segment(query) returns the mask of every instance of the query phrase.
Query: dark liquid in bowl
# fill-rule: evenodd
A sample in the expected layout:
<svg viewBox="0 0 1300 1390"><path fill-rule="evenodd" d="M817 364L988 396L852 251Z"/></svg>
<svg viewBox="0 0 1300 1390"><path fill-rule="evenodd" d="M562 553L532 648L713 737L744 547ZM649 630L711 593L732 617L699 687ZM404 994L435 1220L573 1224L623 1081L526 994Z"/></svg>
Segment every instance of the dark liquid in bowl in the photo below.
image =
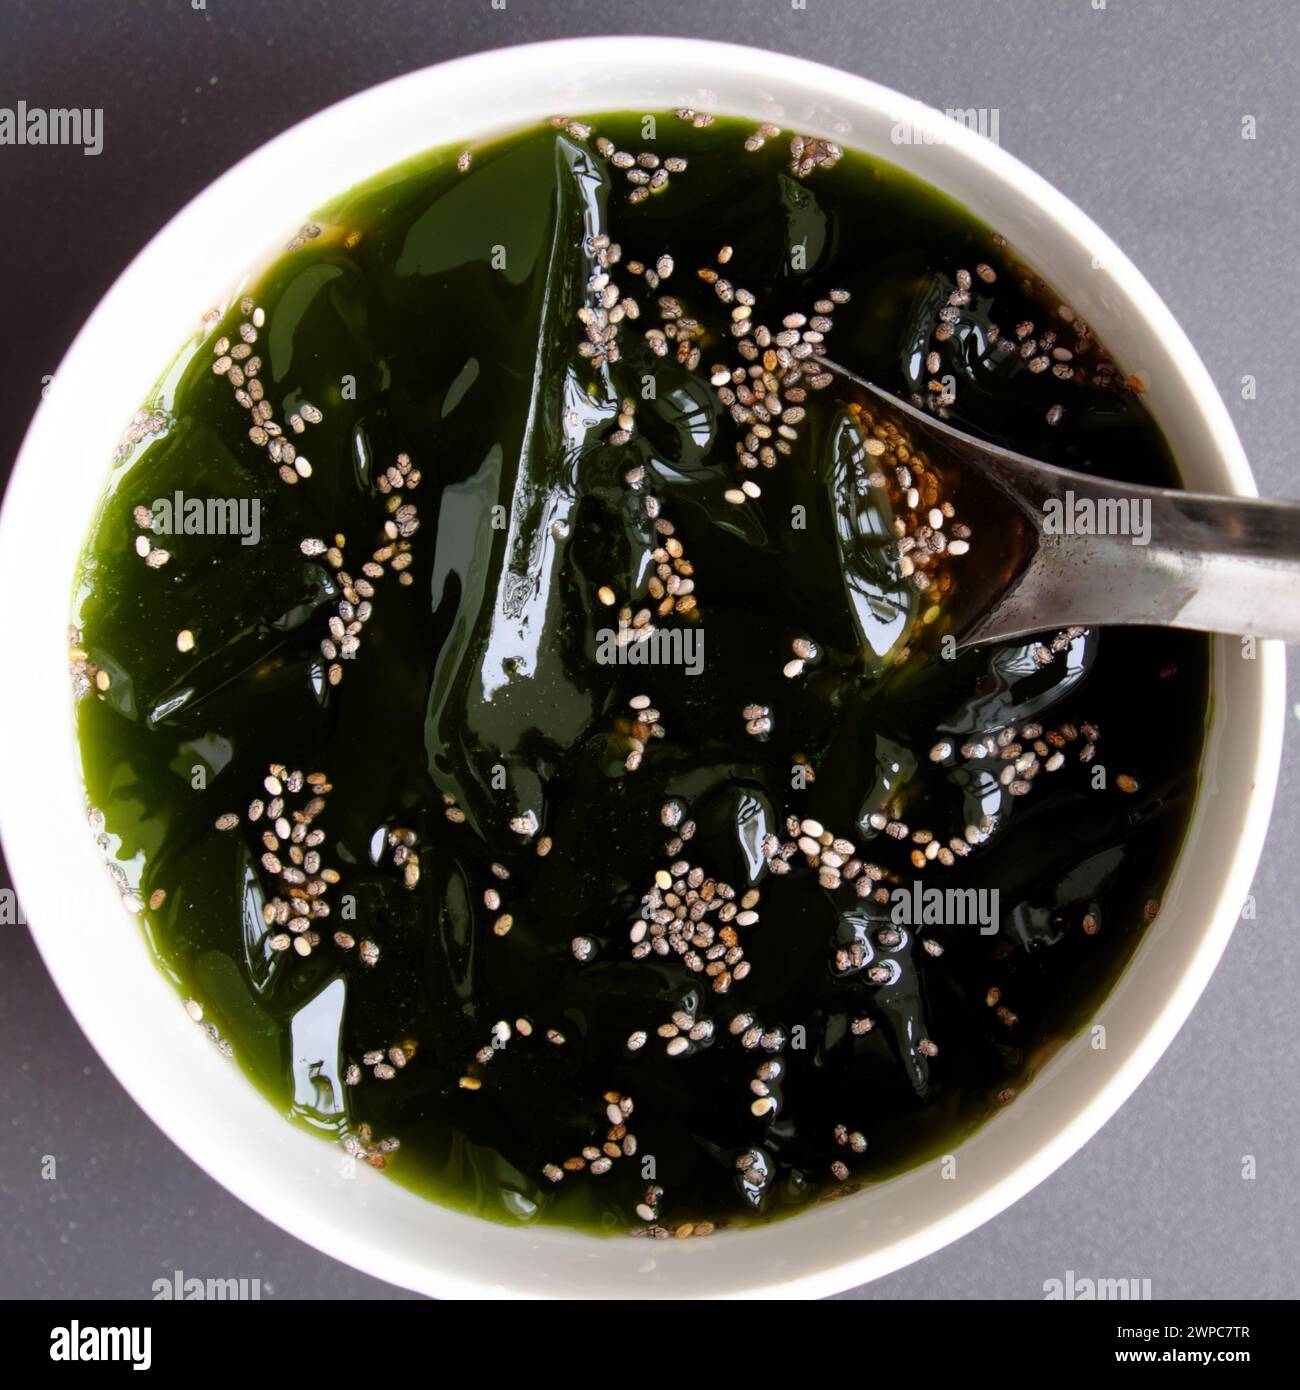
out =
<svg viewBox="0 0 1300 1390"><path fill-rule="evenodd" d="M739 383L711 376L806 344L970 431L1055 463L1151 484L1175 480L1165 444L1146 410L1070 314L970 214L888 165L807 145L793 169L789 132L745 151L753 127L722 119L703 127L664 113L650 139L638 114L533 129L477 150L467 172L442 150L346 194L178 358L116 473L88 549L79 601L78 711L87 785L107 849L161 965L272 1103L415 1189L498 1220L659 1231L773 1217L947 1153L1014 1095L1099 1006L1155 911L1190 815L1208 705L1208 640L1191 634L1111 629L945 656L944 586L999 545L972 516L968 555L939 557L928 592L901 573L890 523L908 510L896 439L881 454L837 387L789 384L747 421ZM609 646L623 606L655 639ZM142 529L132 509L169 503L172 534ZM625 308L607 361L613 284ZM625 665L639 645L665 659Z"/></svg>

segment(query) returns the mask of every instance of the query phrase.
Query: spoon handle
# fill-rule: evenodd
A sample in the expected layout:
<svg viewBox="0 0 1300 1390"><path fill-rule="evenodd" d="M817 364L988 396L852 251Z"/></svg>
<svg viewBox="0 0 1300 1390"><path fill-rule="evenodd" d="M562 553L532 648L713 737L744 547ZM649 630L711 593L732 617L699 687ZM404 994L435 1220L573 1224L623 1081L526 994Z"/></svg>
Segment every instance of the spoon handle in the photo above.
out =
<svg viewBox="0 0 1300 1390"><path fill-rule="evenodd" d="M1026 523L1037 531L1036 548L1019 577L966 636L966 641L1024 634L1051 626L1115 624L1157 625L1300 642L1300 503L1215 496L1117 483L1069 471L1036 467L1033 478L1011 476L1018 469L994 465L994 470L1015 494Z"/></svg>

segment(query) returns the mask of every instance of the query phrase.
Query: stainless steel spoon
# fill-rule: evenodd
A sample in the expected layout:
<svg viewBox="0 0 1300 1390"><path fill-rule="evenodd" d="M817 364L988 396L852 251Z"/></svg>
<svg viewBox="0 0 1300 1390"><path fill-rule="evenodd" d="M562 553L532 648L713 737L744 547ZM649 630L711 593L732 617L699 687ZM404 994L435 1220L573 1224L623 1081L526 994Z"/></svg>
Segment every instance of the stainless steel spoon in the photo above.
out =
<svg viewBox="0 0 1300 1390"><path fill-rule="evenodd" d="M1300 502L1224 497L1121 483L1051 466L967 435L821 357L823 366L866 396L874 415L890 419L960 491L962 519L977 520L980 563L965 565L950 608L958 648L1072 626L1151 625L1300 641ZM1099 533L1080 533L1076 523L1089 517L1104 524Z"/></svg>

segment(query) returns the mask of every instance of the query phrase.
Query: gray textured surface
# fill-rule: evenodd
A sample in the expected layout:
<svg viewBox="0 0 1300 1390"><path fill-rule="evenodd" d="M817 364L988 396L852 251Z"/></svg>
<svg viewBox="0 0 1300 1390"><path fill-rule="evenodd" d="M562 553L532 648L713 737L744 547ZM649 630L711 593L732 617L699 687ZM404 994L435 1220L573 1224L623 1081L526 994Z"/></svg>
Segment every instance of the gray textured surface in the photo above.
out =
<svg viewBox="0 0 1300 1390"><path fill-rule="evenodd" d="M1294 452L1295 391L1277 312L1296 280L1300 117L1295 0L1128 0L1022 0L807 0L806 10L752 0L569 0L563 5L511 0L505 13L474 3L211 0L200 14L185 0L120 0L112 6L0 0L0 104L103 105L107 135L102 157L0 148L0 205L27 209L24 242L9 244L0 272L11 321L32 325L24 345L0 344L7 409L0 424L0 458L12 454L44 373L52 372L72 332L135 248L199 187L264 138L330 101L397 73L476 49L567 35L652 30L749 42L848 67L940 106L998 107L1002 145L1052 180L1108 230L1148 276L1195 341L1230 408L1265 492L1300 495ZM1150 1277L1156 1297L1295 1297L1300 1124L1294 1076L1297 912L1291 856L1300 822L1299 727L1293 713L1271 839L1255 883L1258 919L1240 926L1209 989L1169 1052L1119 1115L1074 1159L1009 1212L944 1251L846 1298L1037 1298L1051 1276ZM178 1268L195 1275L260 1278L264 1297L389 1297L399 1292L322 1257L245 1210L172 1148L108 1075L63 1008L25 933L11 928L0 941L0 1296L149 1298L153 1280ZM42 1155L57 1156L57 1180L41 1180ZM1242 1181L1242 1155L1257 1156L1258 1178ZM1258 399L1241 399L1243 375L1257 377ZM1258 139L1241 139L1244 115L1258 118Z"/></svg>

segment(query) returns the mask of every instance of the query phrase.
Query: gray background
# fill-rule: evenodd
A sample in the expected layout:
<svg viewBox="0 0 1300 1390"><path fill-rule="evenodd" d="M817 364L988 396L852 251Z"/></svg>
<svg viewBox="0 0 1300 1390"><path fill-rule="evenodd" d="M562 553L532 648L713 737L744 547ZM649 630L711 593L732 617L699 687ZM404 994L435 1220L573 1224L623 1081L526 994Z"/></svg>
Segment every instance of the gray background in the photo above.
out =
<svg viewBox="0 0 1300 1390"><path fill-rule="evenodd" d="M1300 495L1294 452L1296 385L1284 337L1299 273L1297 158L1300 123L1296 0L1105 0L943 0L809 0L802 12L781 0L510 0L502 13L485 0L209 0L200 12L187 0L0 0L0 105L103 106L106 147L96 160L70 149L0 149L0 288L6 323L0 339L0 460L11 460L39 393L81 321L140 245L201 187L260 142L325 104L398 73L474 50L559 36L648 31L749 42L852 69L938 106L999 108L1002 145L1053 181L1107 229L1147 275L1197 344L1234 417L1265 493ZM1052 1276L1150 1277L1157 1298L1295 1297L1300 1113L1296 1102L1294 1004L1298 991L1294 846L1300 817L1299 728L1293 713L1270 842L1254 885L1259 917L1241 925L1193 1018L1131 1101L1081 1153L1009 1212L942 1252L845 1298L1038 1298ZM0 1296L149 1298L153 1279L171 1272L261 1279L264 1297L391 1297L401 1293L317 1254L244 1208L171 1147L108 1074L66 1013L24 930L10 927L0 942ZM58 1157L58 1180L41 1181L43 1154ZM1257 377L1258 400L1241 400L1242 375ZM1242 1181L1242 1155L1257 1156L1258 1179ZM1257 139L1241 139L1242 116L1257 117Z"/></svg>

